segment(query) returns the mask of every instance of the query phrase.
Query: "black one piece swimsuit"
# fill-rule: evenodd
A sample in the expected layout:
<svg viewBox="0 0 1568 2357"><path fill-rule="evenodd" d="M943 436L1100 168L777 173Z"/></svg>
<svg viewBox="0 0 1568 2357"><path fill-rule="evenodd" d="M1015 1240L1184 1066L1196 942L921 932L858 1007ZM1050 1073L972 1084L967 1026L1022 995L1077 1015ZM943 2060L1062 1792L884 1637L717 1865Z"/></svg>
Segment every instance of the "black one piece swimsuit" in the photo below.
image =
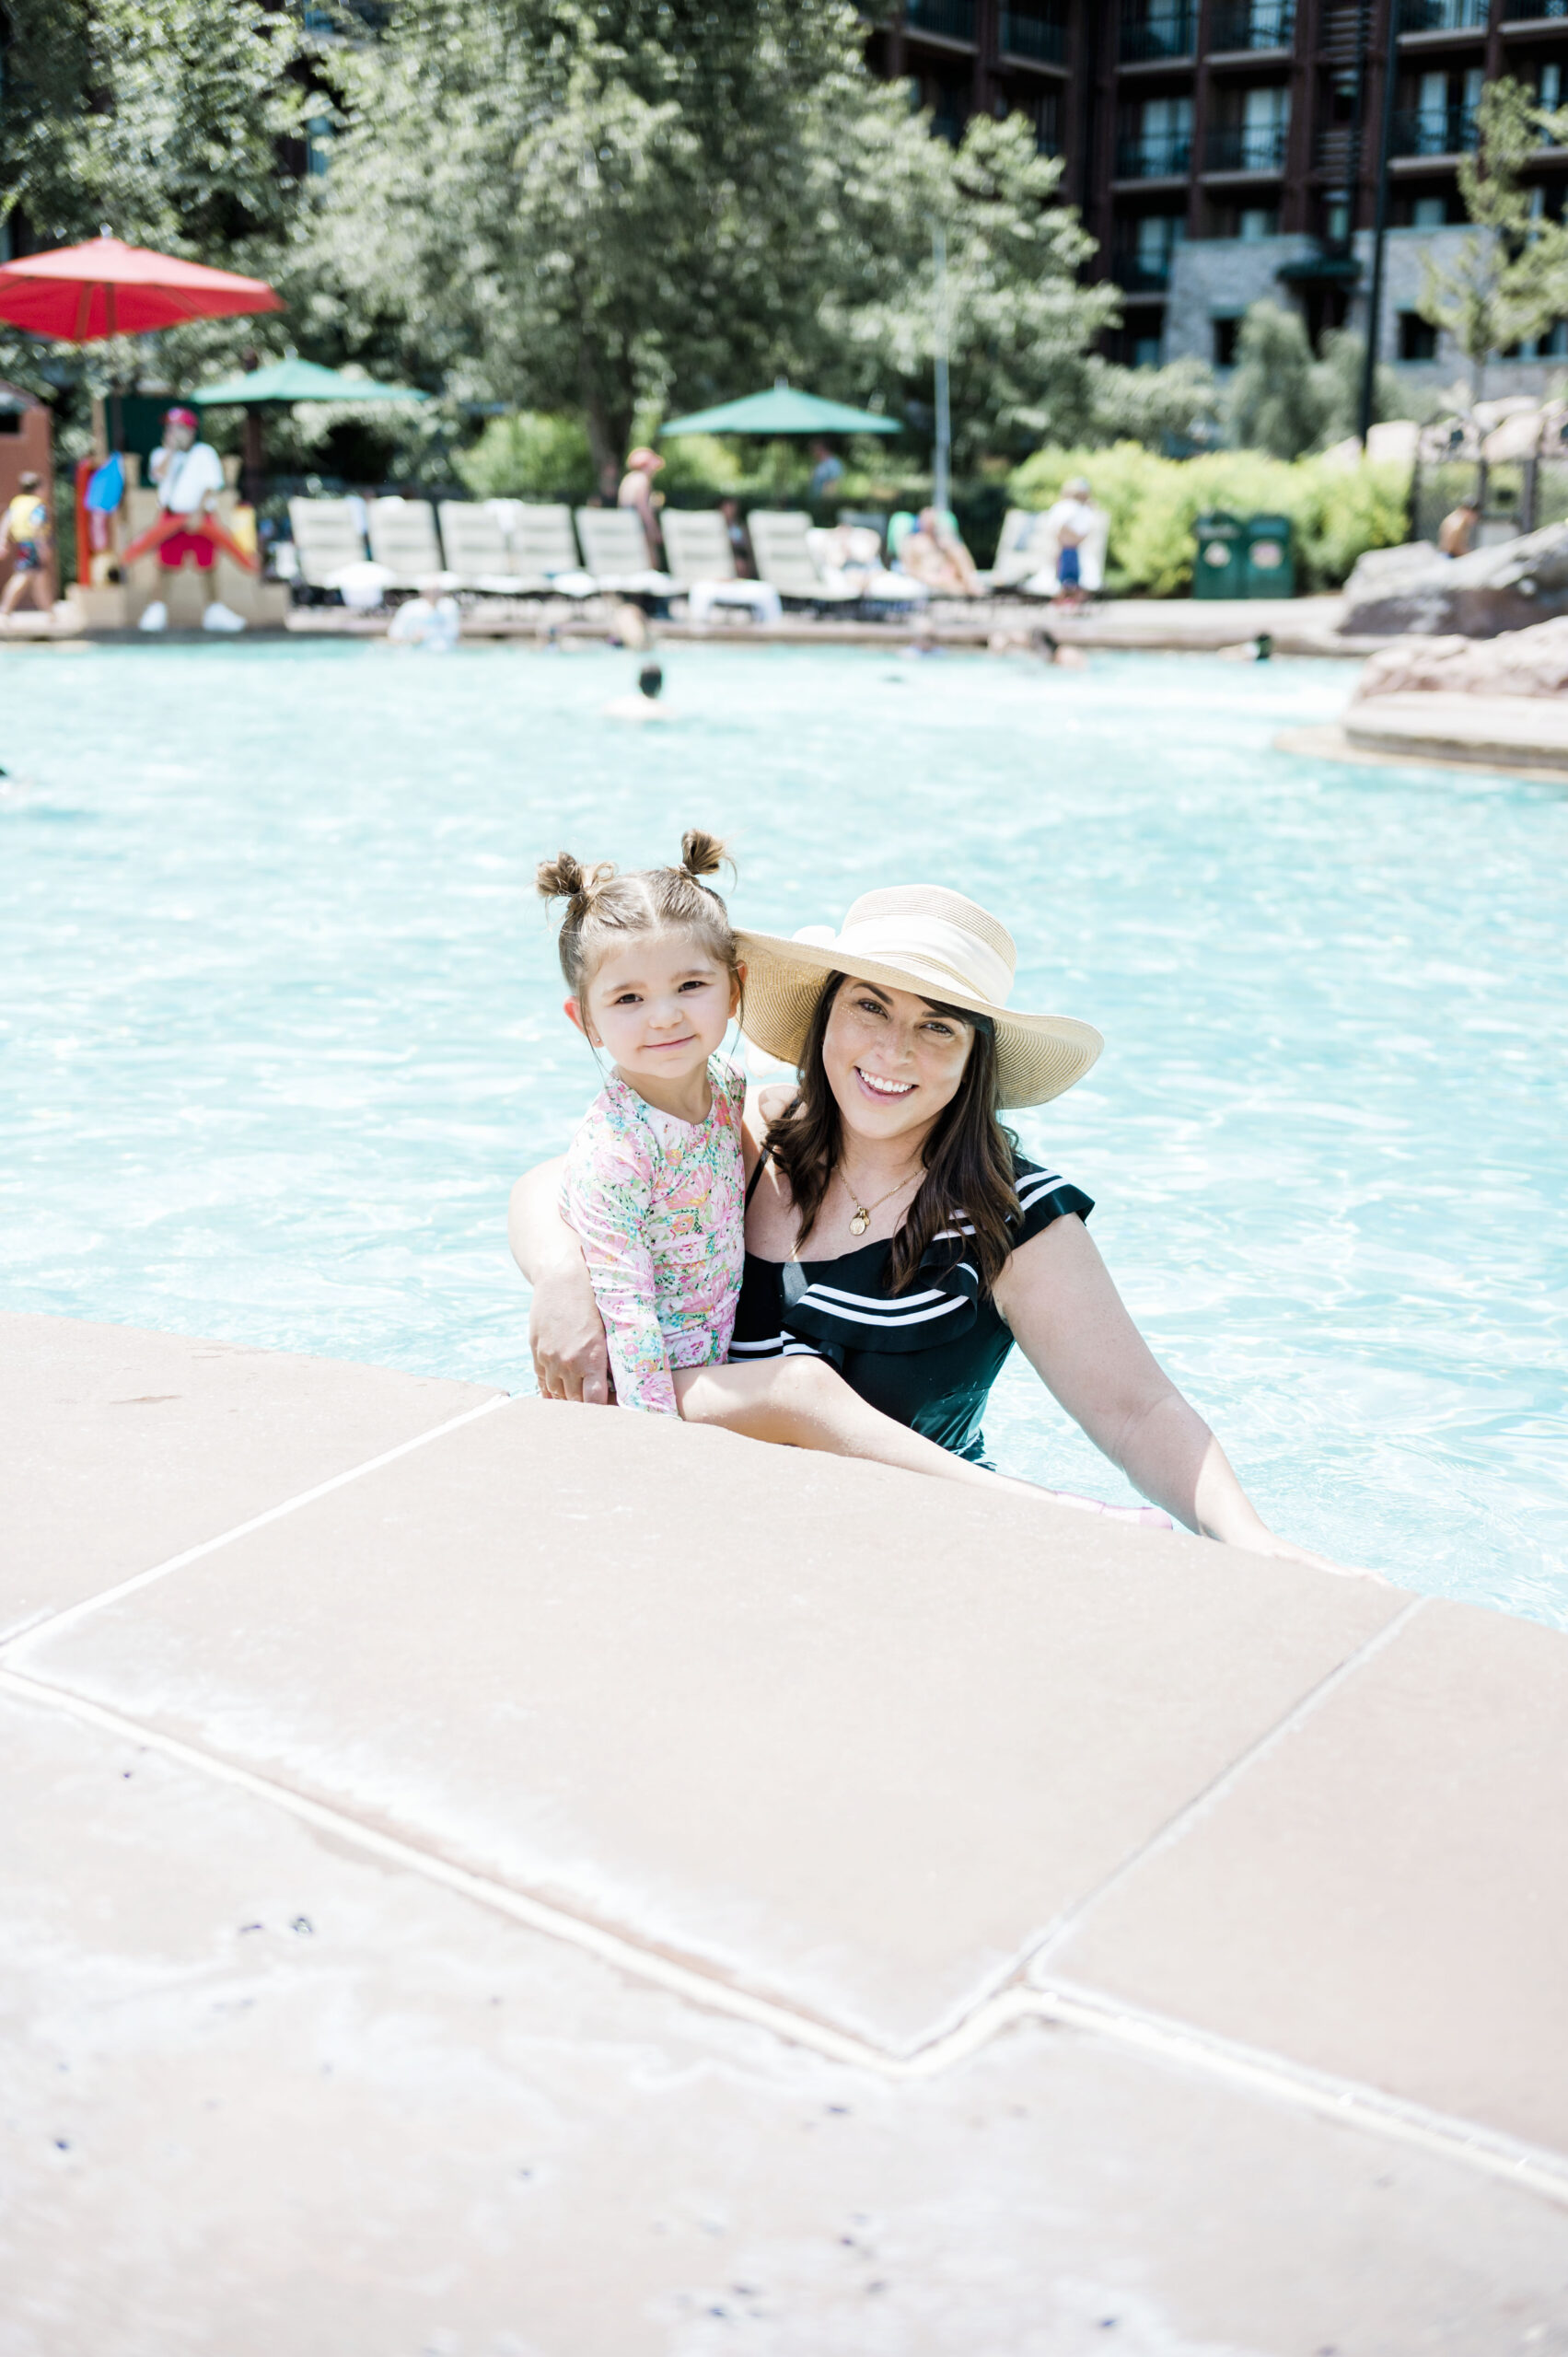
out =
<svg viewBox="0 0 1568 2357"><path fill-rule="evenodd" d="M1013 1336L965 1253L973 1226L959 1213L932 1241L910 1286L896 1295L887 1289L891 1238L869 1243L833 1260L774 1263L747 1251L730 1360L734 1364L796 1353L829 1359L867 1403L969 1460L984 1455L981 1423L987 1397L1013 1344ZM1086 1218L1094 1204L1079 1189L1015 1153L1014 1170L1020 1208L1013 1243L1022 1245L1066 1213ZM765 1148L747 1190L748 1206L768 1157Z"/></svg>

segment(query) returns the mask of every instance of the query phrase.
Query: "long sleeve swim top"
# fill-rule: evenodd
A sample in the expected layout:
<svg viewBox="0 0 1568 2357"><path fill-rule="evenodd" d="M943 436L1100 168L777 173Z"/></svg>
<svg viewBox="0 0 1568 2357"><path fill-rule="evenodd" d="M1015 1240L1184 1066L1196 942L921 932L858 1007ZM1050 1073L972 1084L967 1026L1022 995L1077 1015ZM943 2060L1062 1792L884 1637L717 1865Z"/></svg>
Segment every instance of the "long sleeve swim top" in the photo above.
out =
<svg viewBox="0 0 1568 2357"><path fill-rule="evenodd" d="M620 1405L654 1412L677 1413L671 1369L724 1361L733 1330L744 1262L743 1077L724 1057L711 1058L712 1107L705 1120L692 1125L652 1108L619 1078L611 1078L579 1126L569 1151L561 1195L562 1215L579 1237L602 1318Z"/></svg>

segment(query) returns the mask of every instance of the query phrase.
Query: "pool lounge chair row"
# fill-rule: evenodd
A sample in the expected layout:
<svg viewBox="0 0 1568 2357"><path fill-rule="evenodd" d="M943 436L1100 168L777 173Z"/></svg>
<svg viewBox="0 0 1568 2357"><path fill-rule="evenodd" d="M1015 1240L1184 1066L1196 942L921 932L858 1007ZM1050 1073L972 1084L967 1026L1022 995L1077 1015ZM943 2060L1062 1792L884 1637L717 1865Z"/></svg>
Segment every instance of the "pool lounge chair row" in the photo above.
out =
<svg viewBox="0 0 1568 2357"><path fill-rule="evenodd" d="M668 571L650 567L641 522L630 509L583 507L574 515L568 505L505 500L443 503L389 497L363 504L352 499L293 498L289 509L300 579L312 588L333 589L349 568L367 562L359 517L366 515L369 561L385 570L388 588L411 588L434 575L447 573L465 589L495 595L588 597L601 592L666 597L697 588L732 588L737 603L757 586L738 581L727 524L718 512L667 509L661 518ZM809 517L795 512L753 511L747 522L759 578L784 602L827 609L875 603L921 603L926 593L914 582L884 573L856 586L836 579L818 563Z"/></svg>

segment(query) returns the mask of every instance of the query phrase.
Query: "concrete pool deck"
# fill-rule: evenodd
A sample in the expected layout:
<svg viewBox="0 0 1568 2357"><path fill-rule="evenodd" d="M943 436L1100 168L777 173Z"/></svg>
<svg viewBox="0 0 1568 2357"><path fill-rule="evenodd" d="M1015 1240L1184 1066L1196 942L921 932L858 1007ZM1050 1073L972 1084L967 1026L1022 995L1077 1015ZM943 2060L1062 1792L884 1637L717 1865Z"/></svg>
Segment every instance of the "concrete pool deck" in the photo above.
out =
<svg viewBox="0 0 1568 2357"><path fill-rule="evenodd" d="M1088 649L1213 653L1268 633L1278 654L1359 659L1393 642L1382 637L1346 637L1339 630L1346 608L1342 596L1326 595L1269 600L1158 598L1097 599L1072 614L1043 601L1000 596L974 601L937 599L925 613L882 621L853 621L796 611L764 630L739 611L698 627L680 617L656 622L656 635L668 643L903 648L922 631L944 647L984 648L997 636L1023 636L1045 627L1062 643ZM464 614L463 635L467 644L536 644L551 635L583 644L603 641L616 631L620 599L579 601L493 598L470 605ZM0 634L0 644L203 644L201 630L172 631L148 638L134 629L91 629L79 618L29 616ZM294 607L277 627L250 631L250 637L373 640L388 635L389 613L361 614L338 607Z"/></svg>
<svg viewBox="0 0 1568 2357"><path fill-rule="evenodd" d="M0 1509L0 1714L5 1718L6 2357L531 2357L762 2351L1042 2357L1081 2350L1376 2357L1568 2352L1568 1638L1506 1617L873 1469L442 1381L68 1319L0 1318L7 1448Z"/></svg>

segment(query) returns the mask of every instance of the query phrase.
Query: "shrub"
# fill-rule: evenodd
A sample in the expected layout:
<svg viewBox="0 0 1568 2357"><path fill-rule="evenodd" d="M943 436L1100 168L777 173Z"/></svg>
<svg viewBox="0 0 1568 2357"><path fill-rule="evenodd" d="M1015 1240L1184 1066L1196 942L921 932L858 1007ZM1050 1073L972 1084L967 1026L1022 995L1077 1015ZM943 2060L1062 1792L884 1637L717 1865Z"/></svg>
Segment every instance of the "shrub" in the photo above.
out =
<svg viewBox="0 0 1568 2357"><path fill-rule="evenodd" d="M471 494L478 498L506 496L551 500L585 501L595 492L594 470L586 429L579 418L524 412L489 419L476 443L452 457L453 469Z"/></svg>
<svg viewBox="0 0 1568 2357"><path fill-rule="evenodd" d="M1107 450L1041 450L1013 472L1008 487L1015 505L1034 508L1049 506L1071 476L1084 475L1111 519L1106 586L1112 595L1175 596L1191 587L1196 548L1194 530L1196 517L1211 510L1284 514L1292 519L1298 587L1308 591L1337 587L1364 552L1404 540L1408 471L1398 465L1363 463L1349 468L1312 459L1288 463L1251 450L1213 452L1189 460L1164 459L1138 444L1122 442Z"/></svg>

